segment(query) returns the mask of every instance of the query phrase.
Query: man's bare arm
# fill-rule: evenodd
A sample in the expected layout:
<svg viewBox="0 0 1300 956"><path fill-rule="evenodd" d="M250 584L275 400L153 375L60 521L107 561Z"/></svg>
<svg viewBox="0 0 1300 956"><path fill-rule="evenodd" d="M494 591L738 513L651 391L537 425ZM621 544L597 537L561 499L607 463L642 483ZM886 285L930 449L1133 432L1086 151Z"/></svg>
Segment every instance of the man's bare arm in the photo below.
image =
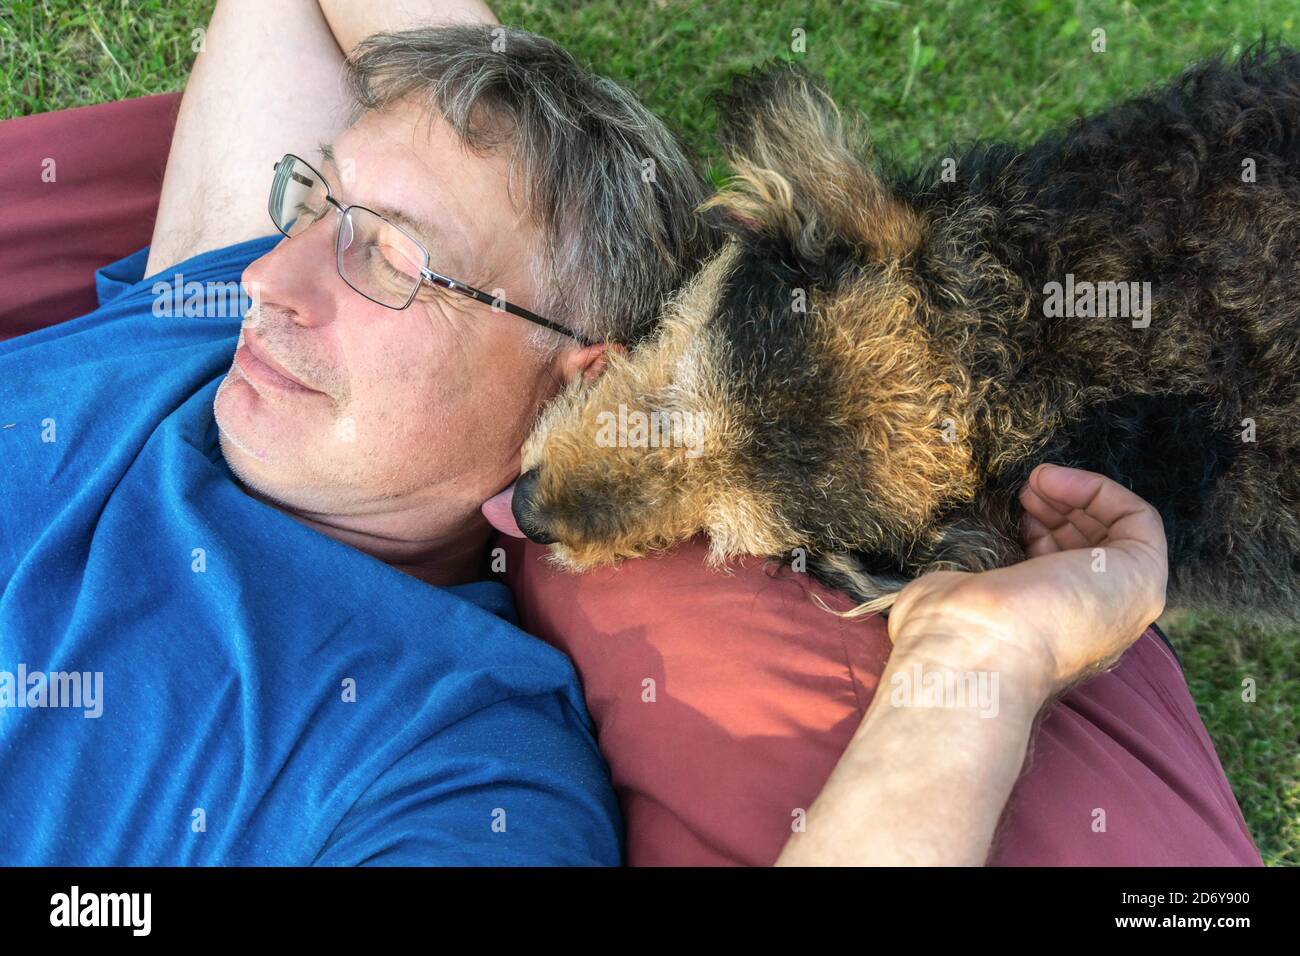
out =
<svg viewBox="0 0 1300 956"><path fill-rule="evenodd" d="M288 151L309 157L321 141L330 141L343 129L349 107L341 82L344 53L369 34L439 20L492 19L488 8L475 0L373 0L364 3L306 0L219 0L186 87L170 151L146 273L151 275L190 256L275 232L264 209L273 163Z"/></svg>
<svg viewBox="0 0 1300 956"><path fill-rule="evenodd" d="M359 3L354 0L318 0L319 5L340 48L347 54L364 38L378 32L393 32L435 19L464 22L498 22L491 10L479 0L443 0L435 3L428 0L393 0Z"/></svg>
<svg viewBox="0 0 1300 956"><path fill-rule="evenodd" d="M995 716L972 701L969 707L926 706L916 675L947 675L953 664L896 652L883 673L871 706L843 757L807 814L804 832L791 836L777 862L781 865L982 865L989 853L997 824L1023 765L1034 720L1046 698L1044 682L1033 673L981 667L973 661L955 676L973 672L997 673Z"/></svg>

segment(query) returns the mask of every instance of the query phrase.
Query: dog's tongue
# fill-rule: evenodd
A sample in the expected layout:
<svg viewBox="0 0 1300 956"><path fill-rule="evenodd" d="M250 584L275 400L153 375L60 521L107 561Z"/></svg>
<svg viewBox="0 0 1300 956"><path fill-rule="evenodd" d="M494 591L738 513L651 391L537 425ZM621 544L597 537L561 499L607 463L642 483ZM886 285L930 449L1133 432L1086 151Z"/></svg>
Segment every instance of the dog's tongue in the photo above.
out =
<svg viewBox="0 0 1300 956"><path fill-rule="evenodd" d="M512 511L512 500L515 486L513 482L508 487L485 502L481 507L482 512L492 526L502 533L519 538L526 537L518 526Z"/></svg>

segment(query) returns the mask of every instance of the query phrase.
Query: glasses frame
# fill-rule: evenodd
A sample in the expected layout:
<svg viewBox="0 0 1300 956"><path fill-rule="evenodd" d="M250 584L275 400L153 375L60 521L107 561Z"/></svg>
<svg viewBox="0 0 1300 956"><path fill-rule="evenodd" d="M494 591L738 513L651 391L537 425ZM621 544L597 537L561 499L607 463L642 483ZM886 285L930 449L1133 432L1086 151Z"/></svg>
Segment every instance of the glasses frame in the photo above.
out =
<svg viewBox="0 0 1300 956"><path fill-rule="evenodd" d="M342 204L334 197L328 180L309 163L293 153L288 153L272 166L278 179L281 175L290 176L291 172L281 173L281 165L289 166L288 161L300 163L313 173L326 190L326 200L338 213L335 229L335 262L340 278L359 295L386 308L400 311L410 307L421 285L425 283L467 296L492 307L494 311L504 311L568 337L585 346L593 344L580 334L528 310L505 301L473 286L439 273L429 268L430 256L425 246L405 229L371 209L359 204ZM420 268L420 282L416 283L405 303L399 306L394 306L376 299L358 288L344 274L342 263L343 248L341 224L352 209L360 209L374 216L409 239L419 250L424 261ZM268 201L268 214L279 232L287 238L294 238L281 227L275 210L277 193L274 179ZM310 188L312 184L294 177Z"/></svg>

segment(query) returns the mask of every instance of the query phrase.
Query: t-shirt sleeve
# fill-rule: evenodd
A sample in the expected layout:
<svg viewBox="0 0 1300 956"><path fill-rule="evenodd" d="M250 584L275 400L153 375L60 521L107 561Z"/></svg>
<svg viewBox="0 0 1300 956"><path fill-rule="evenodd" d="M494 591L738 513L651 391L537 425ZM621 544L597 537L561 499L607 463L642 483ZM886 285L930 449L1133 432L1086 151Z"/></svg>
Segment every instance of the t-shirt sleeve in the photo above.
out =
<svg viewBox="0 0 1300 956"><path fill-rule="evenodd" d="M505 699L473 712L410 750L379 776L343 817L314 863L323 866L379 865L384 866L565 866L618 865L621 860L621 822L606 768L585 721L558 693Z"/></svg>

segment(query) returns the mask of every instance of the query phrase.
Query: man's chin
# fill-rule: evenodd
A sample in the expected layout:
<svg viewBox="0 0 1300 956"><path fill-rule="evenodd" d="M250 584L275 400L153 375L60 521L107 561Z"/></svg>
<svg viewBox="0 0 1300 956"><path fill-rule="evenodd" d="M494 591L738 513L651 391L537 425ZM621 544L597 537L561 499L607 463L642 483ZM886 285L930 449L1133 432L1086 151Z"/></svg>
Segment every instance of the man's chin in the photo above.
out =
<svg viewBox="0 0 1300 956"><path fill-rule="evenodd" d="M243 376L235 365L218 388L213 405L213 415L220 433L222 447L228 461L241 456L244 460L272 465L285 456L285 451L298 444L296 432L305 422L298 417L289 415L283 408L266 402L258 389ZM280 461L277 467L282 467L288 462Z"/></svg>
<svg viewBox="0 0 1300 956"><path fill-rule="evenodd" d="M219 428L219 445L227 465L240 488L252 498L281 509L294 506L292 500L301 489L294 486L287 486L282 476L265 454L260 455L248 449L234 434Z"/></svg>
<svg viewBox="0 0 1300 956"><path fill-rule="evenodd" d="M247 416L241 403L237 403L234 396L228 394L234 376L232 372L221 384L214 400L213 416L218 428L220 448L232 470L238 472L237 465L242 461L266 462L268 457L263 443L250 440L248 436L252 429L243 421Z"/></svg>
<svg viewBox="0 0 1300 956"><path fill-rule="evenodd" d="M282 509L327 510L337 504L336 499L348 485L323 485L319 480L319 471L305 466L308 458L279 440L263 444L249 440L246 429L224 428L218 419L219 446L228 467L242 489L252 497Z"/></svg>

